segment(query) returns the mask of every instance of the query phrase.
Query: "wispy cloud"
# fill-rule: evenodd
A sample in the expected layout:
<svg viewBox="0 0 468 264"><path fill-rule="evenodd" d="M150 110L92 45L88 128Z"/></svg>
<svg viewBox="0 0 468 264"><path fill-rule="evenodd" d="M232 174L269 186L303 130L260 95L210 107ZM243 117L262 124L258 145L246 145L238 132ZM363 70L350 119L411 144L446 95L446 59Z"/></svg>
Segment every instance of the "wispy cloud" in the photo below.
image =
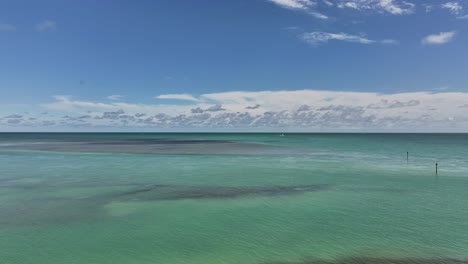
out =
<svg viewBox="0 0 468 264"><path fill-rule="evenodd" d="M393 39L385 39L379 42L386 45L397 45L401 43L397 40Z"/></svg>
<svg viewBox="0 0 468 264"><path fill-rule="evenodd" d="M337 6L340 8L345 8L358 9L358 10L362 8L355 2L345 2L343 3L339 3Z"/></svg>
<svg viewBox="0 0 468 264"><path fill-rule="evenodd" d="M83 112L97 110L108 109L112 109L115 107L111 104L96 102L84 101L76 100L68 96L57 95L53 97L56 101L50 104L46 104L45 106L50 109L54 109L64 111L78 112L83 111Z"/></svg>
<svg viewBox="0 0 468 264"><path fill-rule="evenodd" d="M422 5L424 8L426 13L430 13L434 8L434 5L428 4L424 4Z"/></svg>
<svg viewBox="0 0 468 264"><path fill-rule="evenodd" d="M36 30L42 32L55 31L57 28L57 26L55 22L50 20L46 20L44 21L39 23L35 25Z"/></svg>
<svg viewBox="0 0 468 264"><path fill-rule="evenodd" d="M463 6L458 2L448 2L441 5L442 8L447 9L453 14L457 15L461 14L463 10Z"/></svg>
<svg viewBox="0 0 468 264"><path fill-rule="evenodd" d="M15 31L17 29L16 26L15 26L11 24L0 24L0 31Z"/></svg>
<svg viewBox="0 0 468 264"><path fill-rule="evenodd" d="M392 14L396 15L409 14L414 12L414 8L416 6L412 3L403 1L402 0L400 4L395 3L397 2L393 0L378 0L378 6L379 6L384 10Z"/></svg>
<svg viewBox="0 0 468 264"><path fill-rule="evenodd" d="M323 3L328 6L333 6L336 5L332 2L328 0L322 0Z"/></svg>
<svg viewBox="0 0 468 264"><path fill-rule="evenodd" d="M437 34L435 34L429 35L423 38L421 42L426 45L439 45L447 43L452 41L454 38L456 34L456 32L454 31L450 31L448 32L441 32Z"/></svg>
<svg viewBox="0 0 468 264"><path fill-rule="evenodd" d="M359 11L365 11L375 13L383 13L395 15L401 15L414 13L415 9L415 4L404 0L336 0L332 1L328 0L317 1L307 0L267 0L281 7L292 10L296 10L306 12L318 18L325 19L329 17L321 11L326 10L331 8L348 9Z"/></svg>
<svg viewBox="0 0 468 264"><path fill-rule="evenodd" d="M317 18L322 19L328 19L328 16L325 15L315 10L317 3L313 1L309 0L268 0L271 2L281 7L292 10L297 10L305 12Z"/></svg>
<svg viewBox="0 0 468 264"><path fill-rule="evenodd" d="M198 99L193 96L189 94L164 94L156 97L156 99L163 99L176 100L180 100L193 101L195 102L200 100Z"/></svg>
<svg viewBox="0 0 468 264"><path fill-rule="evenodd" d="M125 96L121 95L112 95L105 97L110 100L116 101L120 100Z"/></svg>
<svg viewBox="0 0 468 264"><path fill-rule="evenodd" d="M269 0L272 2L282 7L292 9L299 9L306 10L310 8L315 6L316 4L315 2L308 0Z"/></svg>
<svg viewBox="0 0 468 264"><path fill-rule="evenodd" d="M315 45L328 42L328 41L333 40L341 41L358 43L363 44L371 44L377 42L364 37L363 37L355 35L351 35L346 33L339 33L319 32L309 32L301 34L301 38L309 44Z"/></svg>
<svg viewBox="0 0 468 264"><path fill-rule="evenodd" d="M415 4L407 1L389 0L338 0L337 7L342 9L347 8L363 11L370 11L383 12L395 15L399 15L410 14L414 12L415 8Z"/></svg>

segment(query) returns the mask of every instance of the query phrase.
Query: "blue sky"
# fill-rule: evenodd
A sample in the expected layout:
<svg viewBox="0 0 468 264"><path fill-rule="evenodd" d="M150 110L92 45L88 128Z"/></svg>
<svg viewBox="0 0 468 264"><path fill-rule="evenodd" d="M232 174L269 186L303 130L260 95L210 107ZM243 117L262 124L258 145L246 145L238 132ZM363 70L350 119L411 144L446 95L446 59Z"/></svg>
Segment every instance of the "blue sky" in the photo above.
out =
<svg viewBox="0 0 468 264"><path fill-rule="evenodd" d="M366 0L226 0L90 1L43 1L5 0L0 3L0 131L94 131L159 130L258 131L466 131L468 127L468 51L468 1Z"/></svg>

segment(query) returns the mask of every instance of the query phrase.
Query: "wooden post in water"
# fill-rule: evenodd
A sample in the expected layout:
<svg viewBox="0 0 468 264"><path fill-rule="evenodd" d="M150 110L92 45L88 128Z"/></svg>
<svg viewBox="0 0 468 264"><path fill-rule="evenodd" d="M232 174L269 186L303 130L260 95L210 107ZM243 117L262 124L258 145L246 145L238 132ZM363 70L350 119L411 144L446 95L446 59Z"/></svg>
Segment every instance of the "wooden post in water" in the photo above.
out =
<svg viewBox="0 0 468 264"><path fill-rule="evenodd" d="M434 164L436 165L436 175L438 175L438 163Z"/></svg>
<svg viewBox="0 0 468 264"><path fill-rule="evenodd" d="M407 164L409 160L409 152L407 152Z"/></svg>

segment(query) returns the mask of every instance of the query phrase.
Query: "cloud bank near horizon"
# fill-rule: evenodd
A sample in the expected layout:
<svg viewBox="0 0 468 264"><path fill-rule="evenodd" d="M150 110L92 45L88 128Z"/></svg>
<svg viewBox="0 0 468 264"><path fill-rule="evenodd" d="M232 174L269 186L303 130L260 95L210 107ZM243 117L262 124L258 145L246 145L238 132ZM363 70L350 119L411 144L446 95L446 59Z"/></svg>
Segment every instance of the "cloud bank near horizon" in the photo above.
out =
<svg viewBox="0 0 468 264"><path fill-rule="evenodd" d="M259 130L282 131L288 130L307 131L395 131L466 131L468 127L468 93L460 92L420 92L385 94L366 92L349 92L310 90L297 90L293 91L264 91L250 92L238 91L202 94L198 96L187 94L156 95L154 104L133 103L121 101L102 102L79 100L64 96L54 96L54 101L33 107L33 111L0 113L0 130L60 130L60 128L98 130L103 128L112 129L117 131L130 128L138 129L173 130L196 129L209 131L214 130L236 130L255 131Z"/></svg>

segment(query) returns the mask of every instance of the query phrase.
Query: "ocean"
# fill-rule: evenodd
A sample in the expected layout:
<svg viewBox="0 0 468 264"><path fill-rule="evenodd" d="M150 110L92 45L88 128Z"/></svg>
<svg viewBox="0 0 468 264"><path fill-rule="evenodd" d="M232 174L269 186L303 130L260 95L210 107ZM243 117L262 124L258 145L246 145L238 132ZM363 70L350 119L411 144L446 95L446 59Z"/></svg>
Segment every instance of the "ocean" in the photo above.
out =
<svg viewBox="0 0 468 264"><path fill-rule="evenodd" d="M0 133L0 264L267 264L364 263L468 263L468 134L293 134L155 133Z"/></svg>

